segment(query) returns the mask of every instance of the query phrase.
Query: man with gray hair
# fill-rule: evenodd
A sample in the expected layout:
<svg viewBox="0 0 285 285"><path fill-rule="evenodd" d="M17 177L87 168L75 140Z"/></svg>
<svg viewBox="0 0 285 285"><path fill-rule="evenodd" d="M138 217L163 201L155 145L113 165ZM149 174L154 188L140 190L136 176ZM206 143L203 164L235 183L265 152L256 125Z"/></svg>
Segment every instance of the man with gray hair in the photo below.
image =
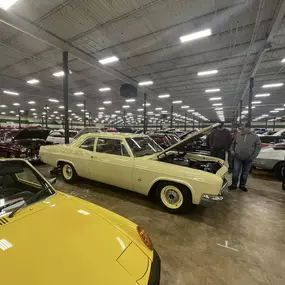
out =
<svg viewBox="0 0 285 285"><path fill-rule="evenodd" d="M239 188L244 191L248 191L246 187L245 188L249 172L251 168L252 162L258 155L261 149L261 143L260 139L257 135L250 131L250 127L247 123L245 126L240 126L240 131L235 137L232 144L230 149L231 153L234 157L233 171L232 178L232 185L228 188L232 190L236 190L239 182Z"/></svg>

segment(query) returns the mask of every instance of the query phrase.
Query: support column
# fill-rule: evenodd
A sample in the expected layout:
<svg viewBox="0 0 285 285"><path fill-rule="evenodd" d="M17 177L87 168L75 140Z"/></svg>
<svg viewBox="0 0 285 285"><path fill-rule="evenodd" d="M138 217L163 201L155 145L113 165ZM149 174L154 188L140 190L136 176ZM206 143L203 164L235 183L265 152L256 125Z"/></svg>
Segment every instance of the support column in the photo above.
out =
<svg viewBox="0 0 285 285"><path fill-rule="evenodd" d="M173 126L173 105L171 105L170 118L170 128L174 127Z"/></svg>
<svg viewBox="0 0 285 285"><path fill-rule="evenodd" d="M242 122L242 114L243 102L244 101L240 100L240 106L239 119L239 123L241 126Z"/></svg>
<svg viewBox="0 0 285 285"><path fill-rule="evenodd" d="M267 129L268 121L266 118L265 125L266 130Z"/></svg>
<svg viewBox="0 0 285 285"><path fill-rule="evenodd" d="M143 127L144 133L145 135L147 131L147 121L146 106L147 108L146 103L147 99L147 95L148 94L144 93L144 123Z"/></svg>
<svg viewBox="0 0 285 285"><path fill-rule="evenodd" d="M18 110L18 121L19 129L21 129L21 116L20 107Z"/></svg>
<svg viewBox="0 0 285 285"><path fill-rule="evenodd" d="M84 100L84 129L86 126L86 100Z"/></svg>
<svg viewBox="0 0 285 285"><path fill-rule="evenodd" d="M193 132L195 128L195 121L194 123L195 118L193 114L192 119L193 119L192 124Z"/></svg>
<svg viewBox="0 0 285 285"><path fill-rule="evenodd" d="M64 108L64 114L65 114L64 118L65 136L65 144L69 144L69 104L68 91L69 87L68 82L69 73L68 62L68 51L63 51L63 70L64 74L63 81L63 90Z"/></svg>
<svg viewBox="0 0 285 285"><path fill-rule="evenodd" d="M184 130L186 133L187 123L187 112L185 112L185 117L184 126Z"/></svg>
<svg viewBox="0 0 285 285"><path fill-rule="evenodd" d="M273 133L275 131L276 119L276 117L274 117L273 124Z"/></svg>
<svg viewBox="0 0 285 285"><path fill-rule="evenodd" d="M124 128L126 125L126 111L124 108L123 116Z"/></svg>
<svg viewBox="0 0 285 285"><path fill-rule="evenodd" d="M48 125L48 117L47 113L48 111L48 107L49 106L45 105L45 125L47 129Z"/></svg>
<svg viewBox="0 0 285 285"><path fill-rule="evenodd" d="M249 126L251 126L252 120L252 106L253 92L254 82L254 78L250 78L249 96L248 111L248 120L247 122Z"/></svg>

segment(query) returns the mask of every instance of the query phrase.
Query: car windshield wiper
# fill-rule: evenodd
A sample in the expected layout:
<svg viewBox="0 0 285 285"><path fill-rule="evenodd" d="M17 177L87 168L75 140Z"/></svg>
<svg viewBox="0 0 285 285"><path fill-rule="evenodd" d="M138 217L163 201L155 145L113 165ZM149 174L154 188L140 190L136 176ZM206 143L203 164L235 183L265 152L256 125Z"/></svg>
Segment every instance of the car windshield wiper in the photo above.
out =
<svg viewBox="0 0 285 285"><path fill-rule="evenodd" d="M47 191L47 190L43 188L44 189L42 189L36 193L31 196L30 198L25 201L25 203L21 205L11 212L8 217L11 218L15 215L15 213L26 205L27 205L31 202L33 201L42 194L42 193Z"/></svg>
<svg viewBox="0 0 285 285"><path fill-rule="evenodd" d="M24 201L24 199L20 199L16 201L15 200L10 202L6 204L1 207L0 208L0 212L4 209L8 208L9 207L22 201Z"/></svg>

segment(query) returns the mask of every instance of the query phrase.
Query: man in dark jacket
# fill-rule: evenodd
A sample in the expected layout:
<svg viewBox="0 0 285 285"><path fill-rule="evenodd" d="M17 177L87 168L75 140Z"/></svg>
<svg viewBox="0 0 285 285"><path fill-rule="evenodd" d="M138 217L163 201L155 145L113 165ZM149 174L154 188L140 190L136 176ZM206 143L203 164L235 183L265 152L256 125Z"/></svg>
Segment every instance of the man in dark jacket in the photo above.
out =
<svg viewBox="0 0 285 285"><path fill-rule="evenodd" d="M259 137L254 133L250 132L250 127L247 123L246 125L240 128L240 133L237 134L230 148L231 152L234 157L233 171L232 180L232 185L228 188L232 190L237 189L237 187L239 181L239 188L244 191L247 191L246 184L248 175L251 168L252 162L258 155L261 149L261 142Z"/></svg>
<svg viewBox="0 0 285 285"><path fill-rule="evenodd" d="M225 155L226 151L228 151L231 145L232 141L232 137L230 131L225 128L224 127L224 123L221 123L217 128L212 131L210 136L211 156L213 156L225 160Z"/></svg>

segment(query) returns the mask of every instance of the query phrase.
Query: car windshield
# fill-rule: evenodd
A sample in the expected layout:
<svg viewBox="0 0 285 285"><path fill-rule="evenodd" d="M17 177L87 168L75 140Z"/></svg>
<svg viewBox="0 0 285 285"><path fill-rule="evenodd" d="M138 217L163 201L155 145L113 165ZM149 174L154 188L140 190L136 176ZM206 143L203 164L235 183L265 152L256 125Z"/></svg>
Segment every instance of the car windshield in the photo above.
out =
<svg viewBox="0 0 285 285"><path fill-rule="evenodd" d="M152 139L148 137L144 136L143 137L139 137L127 138L126 140L132 151L134 156L136 157L140 157L148 155L151 155L155 153L161 152L163 149Z"/></svg>
<svg viewBox="0 0 285 285"><path fill-rule="evenodd" d="M37 201L47 198L55 193L53 189L50 184L37 173L27 162L19 160L13 160L11 161L0 161L0 217L4 214L12 211L20 207L26 206ZM33 199L30 203L29 198L38 193L37 199Z"/></svg>

